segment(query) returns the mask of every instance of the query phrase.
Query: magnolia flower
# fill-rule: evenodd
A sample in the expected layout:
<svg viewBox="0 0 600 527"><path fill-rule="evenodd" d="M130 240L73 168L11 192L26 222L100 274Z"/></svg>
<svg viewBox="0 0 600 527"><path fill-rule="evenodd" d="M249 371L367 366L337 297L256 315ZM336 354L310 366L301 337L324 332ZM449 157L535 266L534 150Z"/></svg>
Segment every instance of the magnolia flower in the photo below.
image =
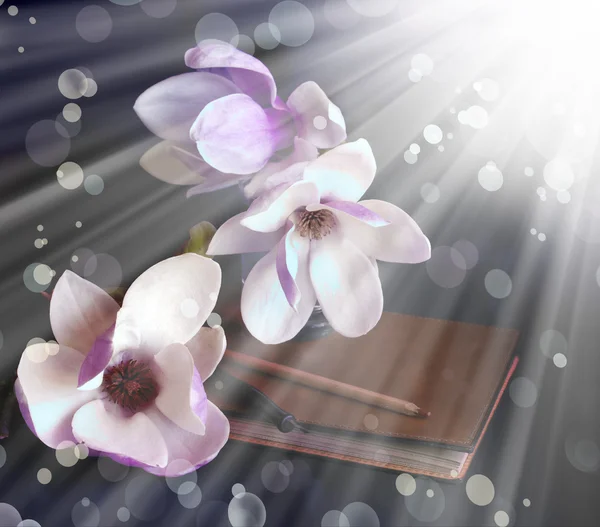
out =
<svg viewBox="0 0 600 527"><path fill-rule="evenodd" d="M165 140L148 151L140 161L143 167L157 178L173 183L187 185L199 184L194 193L204 192L232 185L265 167L275 153L292 146L296 137L305 140L316 148L331 149L346 139L345 123L339 108L332 103L320 87L314 82L306 82L295 89L285 103L278 97L274 78L266 66L257 59L224 42L207 40L186 52L185 64L196 71L169 78L149 88L136 101L134 108L140 118L153 133Z"/></svg>
<svg viewBox="0 0 600 527"><path fill-rule="evenodd" d="M311 162L317 159L319 154L318 149L303 139L295 138L293 152L281 160L268 163L264 168L249 179L244 185L243 190L247 199L252 200L258 197L274 187L286 182L292 182L301 178L304 168Z"/></svg>
<svg viewBox="0 0 600 527"><path fill-rule="evenodd" d="M318 300L325 316L336 331L348 337L357 337L370 331L382 316L383 296L376 260L406 263L420 263L430 258L430 242L410 216L393 204L377 200L359 201L374 179L377 167L368 141L361 139L337 147L301 167L289 168L262 183L270 187L254 201L246 212L234 216L218 229L206 253L211 255L269 251L253 268L244 283L241 302L242 317L249 331L258 339L269 344L279 343L294 337L306 323Z"/></svg>
<svg viewBox="0 0 600 527"><path fill-rule="evenodd" d="M142 467L153 474L176 476L193 470L213 460L229 437L229 422L220 410L207 399L203 385L223 356L226 342L222 328L201 328L215 304L221 281L219 265L207 258L194 254L185 254L158 263L142 274L128 289L121 308L106 292L68 270L61 276L52 294L50 305L50 321L57 344L43 343L29 346L21 357L15 389L22 413L32 431L48 446L56 449L62 442L84 443L91 450L124 464Z"/></svg>

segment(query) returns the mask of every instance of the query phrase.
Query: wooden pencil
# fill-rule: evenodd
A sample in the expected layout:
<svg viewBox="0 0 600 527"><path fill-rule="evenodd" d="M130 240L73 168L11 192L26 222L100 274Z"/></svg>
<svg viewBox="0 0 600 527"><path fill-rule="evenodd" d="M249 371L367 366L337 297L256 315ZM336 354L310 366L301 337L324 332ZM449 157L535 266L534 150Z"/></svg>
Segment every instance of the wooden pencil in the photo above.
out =
<svg viewBox="0 0 600 527"><path fill-rule="evenodd" d="M381 394L297 369L267 361L242 353L227 350L224 357L241 366L254 371L294 382L305 386L374 406L405 415L417 417L428 417L430 413L423 410L414 403Z"/></svg>

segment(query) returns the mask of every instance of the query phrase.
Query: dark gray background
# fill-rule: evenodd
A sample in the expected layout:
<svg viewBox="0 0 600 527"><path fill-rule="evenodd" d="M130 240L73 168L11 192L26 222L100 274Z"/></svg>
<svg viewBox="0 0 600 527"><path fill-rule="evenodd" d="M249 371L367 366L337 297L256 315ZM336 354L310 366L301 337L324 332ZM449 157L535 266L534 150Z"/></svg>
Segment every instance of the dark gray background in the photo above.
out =
<svg viewBox="0 0 600 527"><path fill-rule="evenodd" d="M468 475L482 473L494 482L496 497L490 506L478 507L469 501L463 483L439 485L446 501L441 515L432 525L494 525L495 511L506 510L513 525L598 525L598 470L579 470L567 454L574 441L592 441L591 458L596 460L600 440L597 407L600 372L598 356L600 289L595 276L600 261L599 248L576 237L566 226L567 207L541 203L535 189L544 185L541 175L545 160L515 128L510 156L500 150L507 137L497 137L497 151L466 152L476 131L460 125L448 109L480 104L491 112L503 102L483 103L469 85L484 76L498 80L505 94L513 81L504 66L520 53L518 47L481 49L482 39L508 23L497 10L478 9L462 15L440 2L402 2L398 16L360 20L351 30L336 30L323 17L323 0L303 1L315 13L315 35L301 48L280 47L256 53L272 70L284 98L302 81L316 80L343 111L351 140L363 136L371 142L381 170L367 196L391 201L413 214L436 248L467 239L478 249L478 261L456 288L442 288L432 280L426 266L380 265L387 311L518 328L522 332L517 352L523 357L516 376L529 378L538 387L535 405L523 409L506 395ZM24 287L23 271L32 262L46 263L59 275L70 266L71 254L83 247L113 256L121 267L124 286L152 264L177 252L193 224L206 219L218 226L245 206L236 188L186 199L184 189L159 182L139 168L138 159L155 140L131 110L136 97L146 88L168 76L184 72L183 53L194 44L194 27L204 14L216 11L229 15L246 35L267 18L274 0L179 1L176 11L166 19L152 19L137 6L122 7L104 0L96 0L113 18L112 34L95 45L81 39L74 28L76 15L88 2L14 2L0 6L0 372L8 377L31 337L51 338L47 300ZM266 526L319 526L325 512L359 501L373 508L382 526L420 525L406 499L395 488L396 473L263 449L230 442L214 462L197 472L203 498L199 508L186 510L160 478L144 476L150 498L137 507L154 512L145 523L133 514L126 525L228 525L227 508L235 482L260 497L267 510ZM0 499L46 527L72 525L72 510L84 496L99 506L101 526L120 525L115 511L125 505L127 484L142 473L133 469L121 483L106 482L92 458L65 469L19 420L11 438L2 442L8 458L0 470ZM57 89L57 79L64 70L80 66L90 69L99 87L97 95L76 101L83 109L81 131L72 139L68 159L104 178L105 190L96 197L81 188L68 192L56 183L56 167L41 167L28 158L24 135L37 120L55 119L67 102ZM462 73L448 82L426 79L415 85L406 78L411 56L432 43L445 40L453 46L437 45ZM265 488L260 474L267 461L291 459L295 468L286 491L274 493ZM561 332L568 342L567 367L559 370L540 350L540 335L550 328ZM217 313L236 297L241 286L239 256L219 258L225 276ZM512 279L512 292L505 300L492 297L485 288L485 275L492 269L503 269ZM477 170L495 158L505 177L500 192L488 193L477 182ZM455 135L442 153L422 139L423 127L432 122ZM425 205L419 191L424 182L438 183L442 195L437 203ZM422 145L418 163L409 166L402 156L412 141ZM50 468L54 479L45 487L35 477L40 467ZM532 227L548 235L543 243L529 233ZM536 169L533 181L522 176L525 165ZM114 268L96 277L100 282L114 278ZM16 17L8 17L7 6L14 4L21 9ZM372 527L373 519L363 518L351 526ZM48 238L46 247L35 249L35 238ZM475 49L486 60L472 61ZM459 77L465 90L454 93ZM424 495L425 482L416 489Z"/></svg>

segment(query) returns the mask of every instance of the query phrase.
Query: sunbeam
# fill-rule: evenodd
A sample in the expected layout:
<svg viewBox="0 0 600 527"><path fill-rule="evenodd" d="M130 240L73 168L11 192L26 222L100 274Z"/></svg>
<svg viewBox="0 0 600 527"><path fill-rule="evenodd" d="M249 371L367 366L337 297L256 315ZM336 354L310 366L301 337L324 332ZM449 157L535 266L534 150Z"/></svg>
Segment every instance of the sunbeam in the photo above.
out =
<svg viewBox="0 0 600 527"><path fill-rule="evenodd" d="M599 3L587 0L99 0L93 3L0 0L0 433L4 430L6 407L15 408L9 435L0 446L0 523L19 527L136 525L384 527L416 525L597 525L600 510L595 497L600 459L597 408L600 379L597 349L600 302L600 179L597 174L600 126ZM97 412L84 432L75 414L106 397L74 407L90 378L97 383L90 399L111 390L115 412ZM269 376L235 364L233 351L276 364ZM422 410L423 419L390 413L373 394ZM77 347L104 308L113 318L93 335L88 355ZM111 418L131 410L108 451L96 446L109 436ZM204 315L197 360L187 328ZM202 394L222 409L231 421L231 439L215 424L221 414ZM54 442L54 413L60 414L66 439ZM101 338L120 351L102 364ZM170 409L168 387L186 396ZM132 454L133 424L145 426ZM192 277L186 262L196 262L203 270ZM164 353L171 345L190 350L187 354ZM199 430L209 446L198 455ZM170 91L160 83L172 78L181 79ZM109 292L122 306L93 295ZM200 221L206 231L188 243ZM66 347L64 327L77 334ZM62 329L57 320L66 313L72 318ZM178 309L162 316L175 297ZM50 373L38 378L36 366Z"/></svg>

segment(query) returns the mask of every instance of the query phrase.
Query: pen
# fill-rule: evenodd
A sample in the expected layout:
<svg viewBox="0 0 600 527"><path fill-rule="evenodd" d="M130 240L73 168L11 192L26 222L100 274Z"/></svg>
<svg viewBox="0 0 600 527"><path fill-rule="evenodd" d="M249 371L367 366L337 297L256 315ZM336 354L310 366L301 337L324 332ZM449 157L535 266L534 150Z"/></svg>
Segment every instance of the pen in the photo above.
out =
<svg viewBox="0 0 600 527"><path fill-rule="evenodd" d="M419 417L427 417L431 414L411 402L377 393L355 386L283 365L274 363L249 355L228 350L225 353L225 358L237 365L257 372L270 375L329 393L405 415Z"/></svg>
<svg viewBox="0 0 600 527"><path fill-rule="evenodd" d="M282 433L287 433L297 430L304 432L310 431L298 423L294 416L277 405L264 393L242 380L221 366L217 371L219 376L226 377L227 384L234 386L229 391L236 400L236 403L243 405L250 414L260 413L267 420L274 424Z"/></svg>

